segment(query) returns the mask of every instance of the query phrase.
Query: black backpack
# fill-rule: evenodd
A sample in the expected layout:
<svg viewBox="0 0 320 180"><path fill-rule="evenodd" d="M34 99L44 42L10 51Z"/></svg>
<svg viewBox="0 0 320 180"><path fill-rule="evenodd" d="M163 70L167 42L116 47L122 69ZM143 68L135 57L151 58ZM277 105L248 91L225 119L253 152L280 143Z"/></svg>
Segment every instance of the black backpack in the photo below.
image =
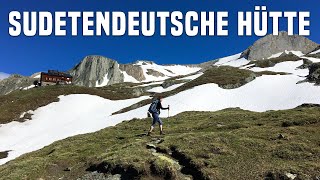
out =
<svg viewBox="0 0 320 180"><path fill-rule="evenodd" d="M154 100L151 104L148 110L150 113L157 113L158 112L157 107L157 103L158 105L159 100Z"/></svg>

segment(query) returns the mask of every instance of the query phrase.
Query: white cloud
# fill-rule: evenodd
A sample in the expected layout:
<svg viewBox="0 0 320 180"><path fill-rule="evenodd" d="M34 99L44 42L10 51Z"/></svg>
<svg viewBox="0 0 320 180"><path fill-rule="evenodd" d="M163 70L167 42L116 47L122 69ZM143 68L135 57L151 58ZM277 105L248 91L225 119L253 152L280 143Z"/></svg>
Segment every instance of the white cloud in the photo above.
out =
<svg viewBox="0 0 320 180"><path fill-rule="evenodd" d="M0 72L0 80L4 79L10 76L11 75L3 72Z"/></svg>

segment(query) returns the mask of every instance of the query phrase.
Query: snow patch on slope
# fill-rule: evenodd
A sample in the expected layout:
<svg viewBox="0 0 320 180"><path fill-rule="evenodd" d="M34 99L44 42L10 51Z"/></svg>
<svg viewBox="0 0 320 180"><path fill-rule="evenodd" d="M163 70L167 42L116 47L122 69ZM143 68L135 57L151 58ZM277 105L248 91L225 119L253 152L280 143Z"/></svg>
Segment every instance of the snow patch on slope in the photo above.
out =
<svg viewBox="0 0 320 180"><path fill-rule="evenodd" d="M281 110L294 108L304 103L313 103L320 104L320 88L310 83L296 84L299 81L305 79L294 75L264 75L257 78L253 81L239 88L229 90L223 89L214 84L207 84L195 87L195 88L181 92L176 95L164 99L163 104L165 107L165 103L170 104L170 114L175 115L183 111L215 111L232 107L239 107L246 110L261 112L271 110ZM198 97L196 98L189 98L191 97Z"/></svg>
<svg viewBox="0 0 320 180"><path fill-rule="evenodd" d="M105 75L102 82L100 84L99 81L96 81L96 86L94 87L100 87L107 86L109 81L108 77L108 73L106 74Z"/></svg>
<svg viewBox="0 0 320 180"><path fill-rule="evenodd" d="M313 63L317 63L320 62L320 59L318 58L308 57L304 57L302 58L307 59L313 62Z"/></svg>
<svg viewBox="0 0 320 180"><path fill-rule="evenodd" d="M21 89L26 90L27 90L31 89L35 87L35 85L31 85L29 86Z"/></svg>
<svg viewBox="0 0 320 180"><path fill-rule="evenodd" d="M237 54L230 56L222 58L221 58L213 65L220 66L225 66L240 67L245 65L249 63L250 61L244 58L240 58L241 54L240 52L239 54Z"/></svg>
<svg viewBox="0 0 320 180"><path fill-rule="evenodd" d="M320 53L320 49L318 50L317 50L313 52L309 53L312 54L316 54Z"/></svg>
<svg viewBox="0 0 320 180"><path fill-rule="evenodd" d="M133 99L114 101L91 95L79 94L74 95L60 96L60 102L55 102L43 107L39 108L33 112L32 119L22 123L14 121L10 123L1 125L0 130L0 152L10 150L8 157L4 159L0 159L0 165L21 155L41 148L54 142L55 141L79 134L94 132L109 126L114 125L114 120L109 118L113 112L117 111L140 101L149 98L145 96Z"/></svg>
<svg viewBox="0 0 320 180"><path fill-rule="evenodd" d="M181 75L185 75L197 72L198 71L202 68L194 67L179 65L159 65L152 62L140 61L139 61L134 65L139 65L143 70L144 75L146 79L142 82L158 81L168 79L168 78L177 76ZM156 77L152 75L147 75L148 69L153 69L151 70L157 71L165 75L163 76L165 77Z"/></svg>
<svg viewBox="0 0 320 180"><path fill-rule="evenodd" d="M271 67L264 68L256 67L250 68L251 71L259 72L264 71L280 72L284 72L293 74L299 76L306 76L309 74L309 70L307 69L298 69L297 67L301 66L303 63L303 61L301 60L299 61L289 61L278 63L275 66Z"/></svg>
<svg viewBox="0 0 320 180"><path fill-rule="evenodd" d="M133 76L130 76L129 73L128 75L126 71L122 71L122 72L124 76L124 82L130 82L135 83L139 83L138 79L137 81Z"/></svg>
<svg viewBox="0 0 320 180"><path fill-rule="evenodd" d="M39 79L40 79L41 75L42 74L39 74L35 76L32 78Z"/></svg>

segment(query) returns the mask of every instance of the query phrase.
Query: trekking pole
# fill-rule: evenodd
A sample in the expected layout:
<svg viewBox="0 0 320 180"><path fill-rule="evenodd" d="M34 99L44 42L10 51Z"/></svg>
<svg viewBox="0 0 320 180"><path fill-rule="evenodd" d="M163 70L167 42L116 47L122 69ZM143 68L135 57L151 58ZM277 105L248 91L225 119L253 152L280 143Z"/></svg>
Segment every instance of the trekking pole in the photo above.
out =
<svg viewBox="0 0 320 180"><path fill-rule="evenodd" d="M170 116L169 117L170 113L169 115L170 108L170 105L168 105L168 119Z"/></svg>

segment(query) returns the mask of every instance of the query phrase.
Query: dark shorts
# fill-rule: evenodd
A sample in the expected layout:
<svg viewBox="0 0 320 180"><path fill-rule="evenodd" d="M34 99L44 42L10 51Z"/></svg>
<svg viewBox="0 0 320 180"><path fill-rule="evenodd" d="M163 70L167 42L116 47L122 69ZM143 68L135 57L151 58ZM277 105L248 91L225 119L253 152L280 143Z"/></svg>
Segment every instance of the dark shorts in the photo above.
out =
<svg viewBox="0 0 320 180"><path fill-rule="evenodd" d="M162 122L160 118L159 119L159 114L157 113L152 113L153 120L152 125L153 126L157 123L159 123L159 125L162 125Z"/></svg>

